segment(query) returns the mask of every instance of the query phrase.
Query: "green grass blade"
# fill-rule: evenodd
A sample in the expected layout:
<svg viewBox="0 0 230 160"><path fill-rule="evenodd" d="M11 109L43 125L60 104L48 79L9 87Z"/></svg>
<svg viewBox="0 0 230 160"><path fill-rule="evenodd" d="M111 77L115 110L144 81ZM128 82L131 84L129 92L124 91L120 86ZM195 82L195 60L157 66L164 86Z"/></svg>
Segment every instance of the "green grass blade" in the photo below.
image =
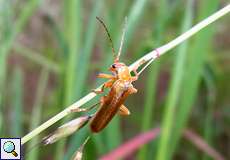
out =
<svg viewBox="0 0 230 160"><path fill-rule="evenodd" d="M189 117L189 114L194 103L198 89L199 83L201 79L201 75L204 63L207 56L207 48L211 42L211 38L213 35L214 31L209 27L199 33L197 37L195 37L195 40L193 46L190 50L191 54L189 58L188 65L183 83L182 92L180 99L179 109L177 113L176 119L173 121L177 122L174 129L173 136L171 143L171 148L170 152L169 157L171 157L176 148L179 138L184 127ZM216 10L218 4L218 0L213 0L212 2L210 1L204 1L200 2L199 9L199 20L205 18ZM204 44L205 41L205 46Z"/></svg>
<svg viewBox="0 0 230 160"><path fill-rule="evenodd" d="M38 64L47 69L56 73L60 73L61 71L61 69L59 65L54 62L50 60L44 56L29 49L19 44L15 44L14 46L14 50L19 54L24 57L32 61L33 62Z"/></svg>
<svg viewBox="0 0 230 160"><path fill-rule="evenodd" d="M44 100L45 91L47 86L49 75L49 71L48 73L47 69L42 69L39 79L37 87L35 99L32 112L31 119L30 130L31 130L38 126L41 122L42 108L42 104ZM30 150L29 152L26 159L31 160L37 160L39 155L39 148L37 148L33 149L34 146L39 143L40 140L38 135L38 137L33 138L33 140L29 143L28 148L30 149L32 148L31 152Z"/></svg>
<svg viewBox="0 0 230 160"><path fill-rule="evenodd" d="M13 73L12 84L12 94L10 95L13 95L11 100L10 100L12 104L12 109L11 114L12 112L11 119L11 134L9 134L13 137L20 137L22 136L23 120L23 116L22 118L23 112L23 99L24 95L23 92L24 87L23 89L24 83L23 85L24 77L22 70L19 68L15 68Z"/></svg>
<svg viewBox="0 0 230 160"><path fill-rule="evenodd" d="M80 0L70 0L64 2L65 18L65 29L67 45L68 48L67 61L63 63L66 64L62 67L65 67L64 74L65 75L64 82L64 106L67 106L74 102L75 98L75 90L76 86L75 82L77 74L77 60L79 56L80 48L82 24L81 15L82 1ZM66 142L65 138L63 141L58 142L57 147L55 158L57 160L63 160L64 153L64 149ZM66 121L68 120L72 117L68 117L63 120Z"/></svg>
<svg viewBox="0 0 230 160"><path fill-rule="evenodd" d="M159 67L160 63L159 62L155 62L149 69L148 77L146 85L146 98L144 106L144 109L142 117L141 129L142 131L146 131L150 129L152 127L153 123L152 124L153 114L153 109L156 102L155 95L156 97L156 87L157 79L159 71ZM141 148L138 154L138 160L147 159L148 152L147 143L146 146L141 147Z"/></svg>
<svg viewBox="0 0 230 160"><path fill-rule="evenodd" d="M23 28L27 22L28 20L31 16L35 9L37 8L39 0L31 0L31 1L27 3L24 7L24 8L19 16L19 17L15 24L14 23L14 27L10 35L4 40L3 44L1 44L1 54L2 58L0 59L6 60L3 58L6 58L6 55L9 51L14 40L19 32L21 32ZM0 78L3 77L3 73L5 72L0 72L2 73L0 77ZM2 64L1 62L0 64Z"/></svg>
<svg viewBox="0 0 230 160"><path fill-rule="evenodd" d="M94 6L91 14L88 21L84 44L83 49L80 56L79 55L78 64L78 70L76 80L76 91L75 96L76 94L76 99L80 98L83 93L84 89L86 89L85 86L87 86L86 82L89 71L90 63L90 59L93 52L92 51L94 44L96 36L96 31L98 27L98 23L96 20L96 16L98 16L99 15L103 5L104 0L98 0L95 6ZM71 138L71 143L69 144L69 148L66 154L64 159L69 159L73 154L76 150L76 146L80 146L82 142L83 141L79 141L80 136L79 135L78 133ZM85 130L84 134L82 131L81 136L81 137L85 138L86 137L87 131ZM101 142L97 142L100 143L101 145Z"/></svg>
<svg viewBox="0 0 230 160"><path fill-rule="evenodd" d="M13 15L12 6L12 2L10 1L0 1L0 7L1 5L0 14L0 67L1 65L0 70L0 134L3 135L5 130L3 123L3 119L4 114L2 114L4 109L3 106L3 99L4 93L1 91L4 89L5 81L5 67L6 63L7 63L4 55L2 55L1 47L3 46L2 44L7 40L11 32L12 28L12 13Z"/></svg>
<svg viewBox="0 0 230 160"><path fill-rule="evenodd" d="M208 144L212 144L213 138L213 130L214 118L212 117L214 113L214 107L216 99L216 88L214 80L212 76L206 69L204 72L204 78L207 90L207 103L206 107L207 107L205 114L206 113L204 121L204 128L203 132L204 136L205 139ZM206 155L203 155L202 160L211 160L211 158Z"/></svg>
<svg viewBox="0 0 230 160"><path fill-rule="evenodd" d="M54 20L51 16L47 15L45 18L46 23L48 24L51 29L52 35L53 33L54 38L58 45L59 50L60 48L60 52L62 56L62 59L68 51L68 50L65 38L64 39L64 34L61 30L58 25L59 23L54 21Z"/></svg>
<svg viewBox="0 0 230 160"><path fill-rule="evenodd" d="M66 31L66 37L68 45L68 50L69 52L65 68L66 68L65 75L66 73L65 84L65 100L63 104L68 105L74 101L75 99L74 91L75 85L76 70L78 58L80 49L81 31L82 26L81 15L81 8L82 4L81 0L69 0L71 1L66 1L66 20L67 20L66 24L66 28L65 33Z"/></svg>
<svg viewBox="0 0 230 160"><path fill-rule="evenodd" d="M6 76L7 64L7 60L8 54L11 48L12 44L16 37L19 32L21 32L21 31L36 8L37 8L39 0L31 0L24 6L22 11L20 15L18 17L16 23L12 26L14 26L13 29L7 37L3 37L5 38L0 45L0 106L2 111L2 104L4 92L4 87ZM5 1L1 2L4 3L5 3Z"/></svg>
<svg viewBox="0 0 230 160"><path fill-rule="evenodd" d="M154 101L156 101L155 96L156 98L156 92L157 88L156 87L158 74L159 72L160 64L159 62L155 62L149 69L149 71L146 86L146 93L147 93L145 97L146 97L144 107L142 124L141 127L142 131L146 131L152 128L153 122L152 124L153 114L153 108L156 102ZM164 32L165 27L167 20L166 22L169 13L164 12L164 11L169 9L168 8L167 0L164 0L160 2L159 7L157 10L157 15L154 24L156 24L156 30L154 34L154 35L156 38L157 39L153 41L157 44L153 44L156 46L158 46L161 44L163 32ZM147 151L147 146L143 146L140 151L138 155L139 160L143 159L147 159L148 152Z"/></svg>
<svg viewBox="0 0 230 160"><path fill-rule="evenodd" d="M78 69L79 67L78 74L76 79L77 85L77 90L76 88L77 94L76 92L77 98L81 98L80 97L84 88L84 84L86 81L88 75L89 69L89 64L93 48L96 36L97 29L98 27L98 23L96 19L96 16L98 16L102 8L104 0L98 0L94 8L93 9L92 13L89 18L88 25L87 23L87 28L86 32L84 45L83 50L78 60Z"/></svg>
<svg viewBox="0 0 230 160"><path fill-rule="evenodd" d="M187 41L178 48L178 53L177 53L175 61L175 65L172 72L172 79L170 83L170 85L167 102L166 103L162 126L162 132L161 132L159 144L157 156L157 160L163 160L167 159L167 153L169 148L168 147L170 143L171 138L172 129L174 120L175 110L177 104L177 100L178 100L181 87L182 79L183 81L184 70L186 59ZM187 2L187 7L186 7L184 20L182 24L182 33L190 28L192 23L192 18L193 0L191 0Z"/></svg>
<svg viewBox="0 0 230 160"><path fill-rule="evenodd" d="M147 0L136 0L131 7L130 12L129 10L128 18L127 31L126 36L124 42L125 46L124 44L123 52L125 52L125 51L129 45L131 39L132 39L134 32L137 27L139 22L140 22L141 18L142 15L143 17L143 14L146 8L147 2Z"/></svg>

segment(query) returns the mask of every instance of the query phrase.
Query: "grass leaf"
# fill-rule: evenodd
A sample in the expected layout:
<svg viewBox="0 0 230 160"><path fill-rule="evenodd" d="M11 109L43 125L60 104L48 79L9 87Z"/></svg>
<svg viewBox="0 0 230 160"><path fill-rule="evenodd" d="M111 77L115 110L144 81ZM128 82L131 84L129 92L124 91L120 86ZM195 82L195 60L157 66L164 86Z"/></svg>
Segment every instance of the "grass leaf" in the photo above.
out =
<svg viewBox="0 0 230 160"><path fill-rule="evenodd" d="M176 56L175 65L172 72L172 78L170 84L168 95L168 98L166 103L165 110L163 115L162 132L159 143L158 153L157 154L157 158L158 160L162 160L166 159L167 155L164 153L167 153L169 148L170 141L172 137L171 136L173 126L175 111L177 104L178 99L179 101L179 97L180 91L182 86L181 86L184 74L184 70L186 62L186 56L187 44L188 42L183 43L178 49L178 52ZM194 1L192 0L191 0L187 2L187 5L185 12L186 11L183 23L182 24L182 32L186 31L187 30L191 27L192 21L193 5Z"/></svg>

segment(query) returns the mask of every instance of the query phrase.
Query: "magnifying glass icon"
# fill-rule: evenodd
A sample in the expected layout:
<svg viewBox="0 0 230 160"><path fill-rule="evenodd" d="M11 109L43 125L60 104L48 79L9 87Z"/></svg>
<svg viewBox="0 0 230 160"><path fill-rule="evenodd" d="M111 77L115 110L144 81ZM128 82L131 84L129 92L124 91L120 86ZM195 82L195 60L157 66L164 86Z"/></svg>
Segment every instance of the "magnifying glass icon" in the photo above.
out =
<svg viewBox="0 0 230 160"><path fill-rule="evenodd" d="M3 148L5 152L13 154L16 158L18 155L15 150L15 146L13 142L12 141L8 141L3 144Z"/></svg>

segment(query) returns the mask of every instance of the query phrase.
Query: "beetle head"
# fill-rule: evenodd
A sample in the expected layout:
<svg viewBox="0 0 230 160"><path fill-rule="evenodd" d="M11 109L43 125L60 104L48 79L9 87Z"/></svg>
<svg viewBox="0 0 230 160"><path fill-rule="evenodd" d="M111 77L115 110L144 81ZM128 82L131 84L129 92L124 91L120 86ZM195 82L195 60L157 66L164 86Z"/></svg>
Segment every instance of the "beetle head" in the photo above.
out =
<svg viewBox="0 0 230 160"><path fill-rule="evenodd" d="M109 71L110 71L117 74L122 70L123 70L124 67L125 69L126 65L123 63L119 62L115 62L110 66Z"/></svg>

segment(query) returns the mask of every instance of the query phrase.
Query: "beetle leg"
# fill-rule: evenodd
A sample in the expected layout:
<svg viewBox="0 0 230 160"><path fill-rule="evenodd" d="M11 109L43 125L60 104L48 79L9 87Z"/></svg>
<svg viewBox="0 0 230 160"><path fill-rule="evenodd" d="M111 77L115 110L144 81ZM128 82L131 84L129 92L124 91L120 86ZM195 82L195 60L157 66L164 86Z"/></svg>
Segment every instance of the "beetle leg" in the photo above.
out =
<svg viewBox="0 0 230 160"><path fill-rule="evenodd" d="M110 79L114 79L115 77L114 76L109 74L99 73L97 76L97 78L103 78Z"/></svg>
<svg viewBox="0 0 230 160"><path fill-rule="evenodd" d="M129 110L126 106L122 104L119 109L118 112L119 115L126 116L130 115L130 111Z"/></svg>
<svg viewBox="0 0 230 160"><path fill-rule="evenodd" d="M87 112L91 110L97 106L97 105L101 103L102 102L99 102L95 104L90 107L86 108L81 108L71 109L71 112Z"/></svg>
<svg viewBox="0 0 230 160"><path fill-rule="evenodd" d="M101 88L97 89L93 89L92 91L97 94L100 94L104 92L105 84L106 83L104 83Z"/></svg>
<svg viewBox="0 0 230 160"><path fill-rule="evenodd" d="M104 83L100 89L94 89L93 92L97 94L103 93L105 88L109 88L112 87L112 86L114 82L114 80L110 80L110 81Z"/></svg>
<svg viewBox="0 0 230 160"><path fill-rule="evenodd" d="M100 99L100 105L102 106L105 102L107 96L102 96Z"/></svg>
<svg viewBox="0 0 230 160"><path fill-rule="evenodd" d="M130 87L128 91L130 95L131 94L137 93L137 89L133 87Z"/></svg>

